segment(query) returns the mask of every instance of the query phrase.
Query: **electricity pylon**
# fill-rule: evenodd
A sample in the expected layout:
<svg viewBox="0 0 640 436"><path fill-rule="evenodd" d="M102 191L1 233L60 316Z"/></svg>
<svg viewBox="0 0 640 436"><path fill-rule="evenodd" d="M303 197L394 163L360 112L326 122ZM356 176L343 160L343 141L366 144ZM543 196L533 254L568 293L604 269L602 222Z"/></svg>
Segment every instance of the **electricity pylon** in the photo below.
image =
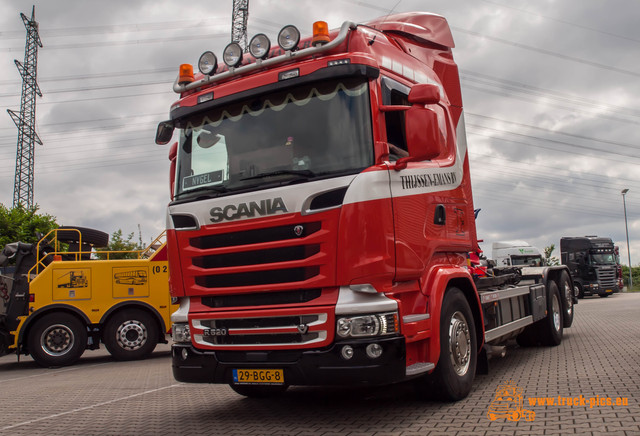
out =
<svg viewBox="0 0 640 436"><path fill-rule="evenodd" d="M31 18L27 18L23 13L20 14L27 31L24 63L14 60L17 68L22 77L22 93L19 113L9 109L7 111L18 129L15 179L14 184L13 208L20 204L29 208L33 207L34 165L34 143L43 144L35 131L36 95L42 97L36 78L37 72L37 57L38 47L43 47L38 32L38 24L35 20L35 6L33 6Z"/></svg>

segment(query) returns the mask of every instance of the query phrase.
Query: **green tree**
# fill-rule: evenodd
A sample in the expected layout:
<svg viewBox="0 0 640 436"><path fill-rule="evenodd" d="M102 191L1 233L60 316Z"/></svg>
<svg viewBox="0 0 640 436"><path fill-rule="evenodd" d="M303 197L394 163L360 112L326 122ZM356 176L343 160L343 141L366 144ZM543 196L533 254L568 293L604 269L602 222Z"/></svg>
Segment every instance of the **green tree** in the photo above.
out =
<svg viewBox="0 0 640 436"><path fill-rule="evenodd" d="M54 216L38 213L39 205L28 208L21 204L10 209L0 203L0 251L6 244L14 242L34 243L38 241L37 233L44 235L51 230L59 227Z"/></svg>
<svg viewBox="0 0 640 436"><path fill-rule="evenodd" d="M101 253L100 251L116 251L121 253L110 253L108 256L109 259L136 259L138 256L136 252L137 250L141 250L145 248L142 242L141 238L136 242L134 239L134 234L133 232L124 237L121 229L117 229L111 236L108 245L105 250L100 250L97 254L100 259L107 259L107 253Z"/></svg>
<svg viewBox="0 0 640 436"><path fill-rule="evenodd" d="M544 260L546 265L554 266L555 265L560 265L560 263L557 257L553 256L551 256L553 252L555 249L555 244L551 244L551 245L544 248Z"/></svg>
<svg viewBox="0 0 640 436"><path fill-rule="evenodd" d="M629 281L629 267L625 265L622 265L622 276L625 286L627 286L627 290L633 290L635 291L640 290L640 266L632 267L632 271L633 289L628 289Z"/></svg>

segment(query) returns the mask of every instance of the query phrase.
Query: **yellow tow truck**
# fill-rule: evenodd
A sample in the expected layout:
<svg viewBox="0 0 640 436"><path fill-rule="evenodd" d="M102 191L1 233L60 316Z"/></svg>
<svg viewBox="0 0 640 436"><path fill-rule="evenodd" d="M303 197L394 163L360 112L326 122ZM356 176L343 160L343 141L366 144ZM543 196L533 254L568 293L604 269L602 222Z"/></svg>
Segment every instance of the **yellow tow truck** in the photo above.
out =
<svg viewBox="0 0 640 436"><path fill-rule="evenodd" d="M8 244L0 254L0 294L0 356L14 352L18 355L30 354L37 363L45 367L71 365L79 359L86 349L98 349L101 342L116 360L131 360L145 358L154 350L158 342L165 342L170 329L170 315L179 306L172 304L168 288L168 266L164 233L143 250L129 252L97 251L96 248L107 246L108 234L97 230L79 227L63 227L51 231L36 244L16 243ZM11 260L15 260L13 267L5 267ZM134 258L119 259L125 255Z"/></svg>

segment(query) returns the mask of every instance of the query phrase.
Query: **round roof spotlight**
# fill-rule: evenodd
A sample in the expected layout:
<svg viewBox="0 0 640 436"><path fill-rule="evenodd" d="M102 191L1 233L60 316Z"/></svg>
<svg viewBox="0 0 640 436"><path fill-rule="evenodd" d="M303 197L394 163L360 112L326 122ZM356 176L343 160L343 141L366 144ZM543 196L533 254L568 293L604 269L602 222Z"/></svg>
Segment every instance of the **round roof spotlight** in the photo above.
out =
<svg viewBox="0 0 640 436"><path fill-rule="evenodd" d="M260 33L254 36L251 40L249 44L249 51L254 58L258 59L264 59L268 56L270 48L270 42L268 38L265 34Z"/></svg>
<svg viewBox="0 0 640 436"><path fill-rule="evenodd" d="M300 32L295 26L291 25L287 25L281 29L278 35L278 43L281 48L286 51L292 50L296 50L300 39Z"/></svg>
<svg viewBox="0 0 640 436"><path fill-rule="evenodd" d="M205 75L211 75L215 73L217 68L217 58L214 53L210 51L205 51L200 57L198 63L198 67L200 72Z"/></svg>
<svg viewBox="0 0 640 436"><path fill-rule="evenodd" d="M231 68L237 67L242 61L243 55L243 51L240 45L236 42L232 42L226 46L223 52L223 60L225 64Z"/></svg>

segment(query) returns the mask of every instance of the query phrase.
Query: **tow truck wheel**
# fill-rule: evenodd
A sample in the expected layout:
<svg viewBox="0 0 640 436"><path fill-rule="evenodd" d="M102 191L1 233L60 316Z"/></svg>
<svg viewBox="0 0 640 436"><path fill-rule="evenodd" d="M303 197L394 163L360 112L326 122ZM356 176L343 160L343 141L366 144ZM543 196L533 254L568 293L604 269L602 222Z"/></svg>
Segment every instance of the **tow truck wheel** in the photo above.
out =
<svg viewBox="0 0 640 436"><path fill-rule="evenodd" d="M148 357L153 351L157 345L159 332L158 327L156 322L150 314L142 310L134 309L126 309L120 311L115 314L108 320L104 329L102 340L110 354L117 360L136 360Z"/></svg>
<svg viewBox="0 0 640 436"><path fill-rule="evenodd" d="M440 355L438 363L431 377L433 381L441 399L451 401L457 401L466 397L471 390L476 371L477 357L477 347L475 326L470 307L462 291L456 288L450 288L446 293L443 301L440 322Z"/></svg>
<svg viewBox="0 0 640 436"><path fill-rule="evenodd" d="M241 395L252 398L264 398L276 396L283 394L287 390L288 386L286 385L259 386L243 385L239 385L229 384L232 390Z"/></svg>
<svg viewBox="0 0 640 436"><path fill-rule="evenodd" d="M36 322L30 331L28 339L29 352L34 360L41 366L48 367L66 366L74 363L80 358L87 346L87 330L85 326L78 318L66 313L53 313L44 316Z"/></svg>
<svg viewBox="0 0 640 436"><path fill-rule="evenodd" d="M574 315L573 296L573 290L570 284L570 280L568 275L564 270L559 277L558 283L558 287L561 294L562 299L563 313L563 328L569 328L572 324Z"/></svg>
<svg viewBox="0 0 640 436"><path fill-rule="evenodd" d="M542 335L541 340L545 345L556 346L561 343L563 334L563 314L560 293L555 282L551 281L548 284L547 313L547 317L539 321L542 327L541 330Z"/></svg>

